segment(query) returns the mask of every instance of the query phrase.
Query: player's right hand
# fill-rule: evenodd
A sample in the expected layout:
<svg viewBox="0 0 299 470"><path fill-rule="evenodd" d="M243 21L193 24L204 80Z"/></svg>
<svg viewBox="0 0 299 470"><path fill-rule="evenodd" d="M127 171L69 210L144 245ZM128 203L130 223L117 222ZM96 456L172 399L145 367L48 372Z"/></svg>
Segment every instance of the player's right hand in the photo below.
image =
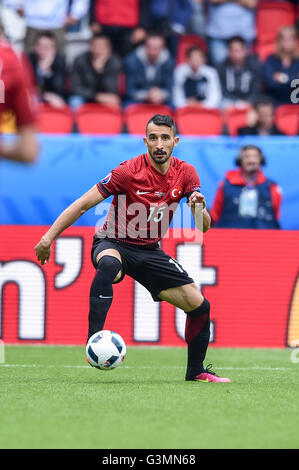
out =
<svg viewBox="0 0 299 470"><path fill-rule="evenodd" d="M48 242L43 238L41 238L40 242L36 245L34 249L36 254L37 258L41 263L43 265L48 261L50 261L51 249L51 244Z"/></svg>

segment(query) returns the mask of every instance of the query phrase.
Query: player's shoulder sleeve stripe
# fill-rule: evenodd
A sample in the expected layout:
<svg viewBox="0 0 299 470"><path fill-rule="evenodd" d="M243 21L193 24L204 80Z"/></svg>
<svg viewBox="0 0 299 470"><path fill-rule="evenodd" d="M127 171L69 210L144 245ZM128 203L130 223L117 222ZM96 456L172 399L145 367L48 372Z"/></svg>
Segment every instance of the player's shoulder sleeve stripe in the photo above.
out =
<svg viewBox="0 0 299 470"><path fill-rule="evenodd" d="M98 183L96 184L98 185L96 185L99 191L104 197L108 197L111 196L112 193L109 192L107 188L105 188L103 184L100 182Z"/></svg>

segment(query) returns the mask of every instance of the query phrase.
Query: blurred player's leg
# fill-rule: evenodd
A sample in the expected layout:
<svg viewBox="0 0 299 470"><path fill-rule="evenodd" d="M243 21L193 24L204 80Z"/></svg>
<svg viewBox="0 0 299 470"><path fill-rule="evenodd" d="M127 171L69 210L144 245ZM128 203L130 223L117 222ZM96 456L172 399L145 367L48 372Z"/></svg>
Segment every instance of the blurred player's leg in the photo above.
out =
<svg viewBox="0 0 299 470"><path fill-rule="evenodd" d="M103 329L107 314L113 299L113 289L112 284L120 278L121 274L121 259L119 253L115 250L105 250L99 254L97 259L98 263L97 267L97 271L92 283L90 291L89 329L88 330L88 339L95 333Z"/></svg>

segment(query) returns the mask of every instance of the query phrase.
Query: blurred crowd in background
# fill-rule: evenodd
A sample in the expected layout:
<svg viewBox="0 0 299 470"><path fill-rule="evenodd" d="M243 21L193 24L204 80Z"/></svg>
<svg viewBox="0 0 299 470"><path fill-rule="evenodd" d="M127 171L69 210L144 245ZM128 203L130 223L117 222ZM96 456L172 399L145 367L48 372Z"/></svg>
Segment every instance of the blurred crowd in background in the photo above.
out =
<svg viewBox="0 0 299 470"><path fill-rule="evenodd" d="M239 135L283 135L274 122L274 110L280 105L291 104L290 93L292 80L299 78L298 22L299 14L298 2L250 0L58 0L1 0L1 34L13 43L21 51L28 70L32 90L38 101L46 103L56 108L61 108L67 105L76 111L83 103L98 103L124 108L133 103L163 104L175 109L187 106L225 110L231 107L241 108L253 108L254 112L248 115L248 124L238 130ZM19 27L22 23L23 35L16 31Z"/></svg>

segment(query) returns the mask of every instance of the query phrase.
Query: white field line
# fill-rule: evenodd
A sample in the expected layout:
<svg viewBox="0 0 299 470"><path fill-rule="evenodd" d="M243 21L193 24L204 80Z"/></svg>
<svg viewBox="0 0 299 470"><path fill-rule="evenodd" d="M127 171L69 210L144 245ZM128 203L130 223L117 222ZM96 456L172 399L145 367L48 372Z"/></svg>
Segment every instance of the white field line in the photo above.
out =
<svg viewBox="0 0 299 470"><path fill-rule="evenodd" d="M64 368L91 369L90 365L62 365L56 364L58 365L28 364L13 364L8 363L4 364L0 364L0 369L5 367L8 368L15 368L19 367L24 368ZM238 367L229 367L231 366L225 367L219 367L219 370L270 370L276 371L281 370L294 370L294 367L264 367L260 366ZM123 366L119 369L158 369L156 368L163 369L185 369L185 366L127 366Z"/></svg>

